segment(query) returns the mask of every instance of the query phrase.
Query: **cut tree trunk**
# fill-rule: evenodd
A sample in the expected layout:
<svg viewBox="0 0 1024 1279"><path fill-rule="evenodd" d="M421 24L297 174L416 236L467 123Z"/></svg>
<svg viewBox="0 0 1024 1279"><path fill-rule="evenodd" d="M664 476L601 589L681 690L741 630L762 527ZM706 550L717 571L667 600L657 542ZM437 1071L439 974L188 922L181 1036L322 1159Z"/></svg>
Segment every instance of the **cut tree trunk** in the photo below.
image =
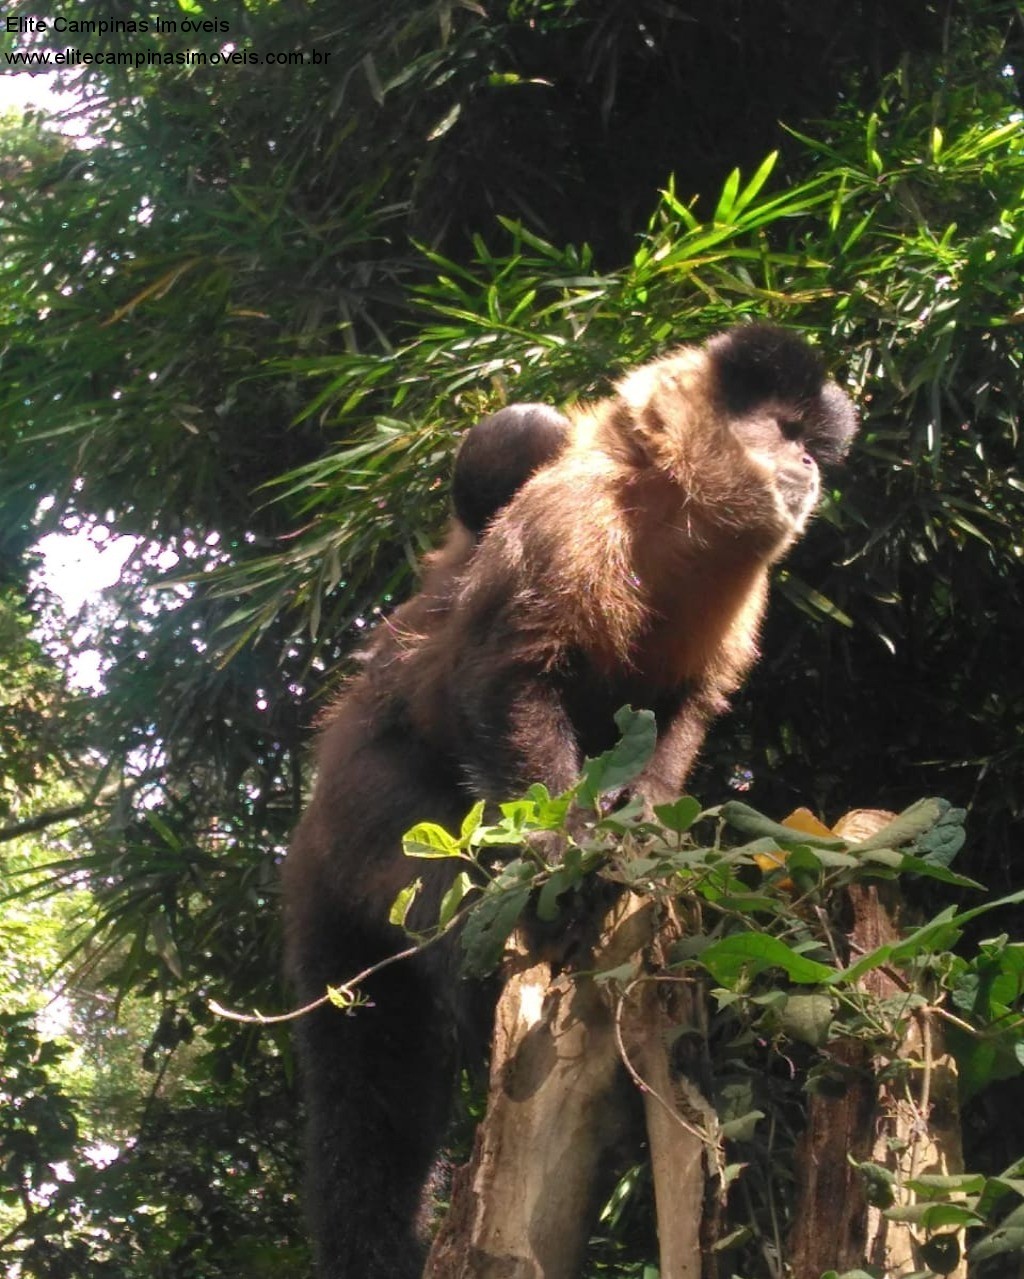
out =
<svg viewBox="0 0 1024 1279"><path fill-rule="evenodd" d="M664 974L661 933L673 937L654 902L625 892L607 916L585 964L569 969L531 956L522 942L515 949L497 1011L487 1108L469 1164L455 1175L451 1208L430 1253L423 1279L578 1279L600 1192L624 1137L636 1123L635 1090L642 1096L655 1193L662 1279L701 1279L701 1215L708 1177L724 1170L716 1117L692 1080L680 1076L668 1048L680 1027L695 1018L690 992ZM870 1046L854 1038L832 1041L828 1051L847 1081L841 1096L811 1095L806 1130L797 1152L795 1213L788 1243L787 1272L802 1279L872 1264L888 1279L922 1269L916 1229L890 1220L868 1202L854 1162L878 1163L895 1175L898 1204L912 1201L905 1181L928 1171L951 1174L962 1171L955 1072L933 1020L916 1010L898 1052L909 1064L903 1082L879 1084ZM864 953L900 936L899 901L872 883L848 889L850 951ZM890 814L860 811L845 817L834 833L861 840L888 822ZM908 993L897 976L880 967L864 977L865 988L881 999ZM949 1274L964 1279L963 1264Z"/></svg>
<svg viewBox="0 0 1024 1279"><path fill-rule="evenodd" d="M624 970L638 976L655 931L654 903L626 893L607 917L585 973L556 972L547 961L531 962L521 947L498 1004L487 1112L478 1130L470 1163L455 1175L451 1207L430 1254L423 1279L576 1279L580 1272L606 1168L636 1119L636 1104L621 1054L624 1048L632 1076L642 1083L656 1190L663 1279L700 1279L698 1232L704 1187L700 1136L678 1111L666 1044L669 1019L652 980L634 982L638 997L627 1011L621 1007ZM616 981L603 981L588 974L617 970Z"/></svg>

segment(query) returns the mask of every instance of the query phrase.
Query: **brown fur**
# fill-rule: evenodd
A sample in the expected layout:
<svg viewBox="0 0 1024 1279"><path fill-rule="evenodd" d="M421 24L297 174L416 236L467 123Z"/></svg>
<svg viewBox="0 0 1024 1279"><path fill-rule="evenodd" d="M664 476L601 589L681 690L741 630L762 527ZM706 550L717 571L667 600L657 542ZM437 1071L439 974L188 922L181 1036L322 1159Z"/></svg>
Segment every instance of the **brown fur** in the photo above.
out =
<svg viewBox="0 0 1024 1279"><path fill-rule="evenodd" d="M567 441L570 424L562 414L548 406L530 403L513 403L492 413L472 426L462 439L453 467L452 486L453 511L444 543L424 558L419 592L388 617L382 619L369 645L358 655L364 663L383 663L414 645L437 629L452 604L458 579L465 570L485 529L532 475L559 454Z"/></svg>
<svg viewBox="0 0 1024 1279"><path fill-rule="evenodd" d="M568 444L527 479L489 523L478 543L455 528L443 551L429 563L421 596L401 608L334 710L320 744L318 785L285 865L289 966L303 998L311 998L403 944L386 917L395 892L418 874L424 881L423 922L431 919L454 870L445 862L406 862L400 834L419 819L455 827L474 799L505 800L538 780L557 792L573 783L582 762L614 742L614 712L625 703L654 710L658 729L657 752L635 786L652 803L678 794L712 716L720 711L755 659L770 567L802 531L819 496L817 457L840 457L855 429L854 411L802 342L777 330L752 325L658 360L621 379L610 399L571 412ZM457 1025L464 1022L468 987L453 978L453 950L439 946L370 983L377 1007L350 1020L326 1008L303 1023L303 1046L310 1111L311 1198L324 1278L409 1279L417 1273L416 1202L440 1138Z"/></svg>

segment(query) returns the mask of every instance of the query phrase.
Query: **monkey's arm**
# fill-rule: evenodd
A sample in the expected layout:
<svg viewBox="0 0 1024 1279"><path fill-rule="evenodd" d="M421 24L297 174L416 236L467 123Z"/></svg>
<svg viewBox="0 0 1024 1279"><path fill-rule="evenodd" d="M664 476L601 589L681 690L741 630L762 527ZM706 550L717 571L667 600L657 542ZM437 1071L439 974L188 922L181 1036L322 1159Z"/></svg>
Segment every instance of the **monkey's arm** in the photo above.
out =
<svg viewBox="0 0 1024 1279"><path fill-rule="evenodd" d="M654 754L633 786L634 791L642 795L649 807L673 801L681 794L703 744L709 724L725 707L724 700L705 690L698 690L687 697L676 716L659 734Z"/></svg>
<svg viewBox="0 0 1024 1279"><path fill-rule="evenodd" d="M521 794L534 782L543 782L553 794L569 788L576 779L582 764L576 733L562 698L551 679L526 667L495 658L460 682L455 698L455 712L462 767L475 793L500 802Z"/></svg>
<svg viewBox="0 0 1024 1279"><path fill-rule="evenodd" d="M573 686L574 664L582 654L587 668L614 667L643 620L643 611L633 579L618 495L607 480L605 460L568 456L535 475L490 527L469 567L457 605L433 647L445 654L445 674L459 755L476 791L493 799L507 799L539 781L555 792L571 787L583 763L579 708L567 694Z"/></svg>

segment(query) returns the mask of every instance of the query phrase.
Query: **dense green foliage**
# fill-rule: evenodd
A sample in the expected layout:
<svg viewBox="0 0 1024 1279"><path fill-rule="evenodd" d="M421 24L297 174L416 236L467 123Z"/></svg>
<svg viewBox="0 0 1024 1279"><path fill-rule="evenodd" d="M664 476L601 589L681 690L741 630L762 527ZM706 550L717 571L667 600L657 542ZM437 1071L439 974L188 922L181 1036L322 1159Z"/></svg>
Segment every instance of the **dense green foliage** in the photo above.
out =
<svg viewBox="0 0 1024 1279"><path fill-rule="evenodd" d="M708 745L697 789L707 797L746 787L760 810L783 813L799 801L830 815L860 804L898 809L927 792L968 808L970 874L998 895L1020 886L1012 831L1024 800L1020 309L1024 168L1017 76L1024 62L1016 5L996 0L895 4L653 0L401 0L385 5L364 0L180 0L160 16L226 22L228 32L4 35L4 51L78 46L95 54L302 50L302 65L92 64L64 123L87 129L88 146L30 119L4 121L0 173L0 873L11 890L88 896L80 917L61 919L71 1002L106 997L108 1041L126 1008L144 1068L106 1131L80 1078L70 1111L54 1054L20 1029L8 1050L25 1062L23 1095L46 1120L30 1130L43 1164L70 1158L75 1174L44 1207L23 1175L0 1247L25 1260L24 1275L98 1275L237 1276L302 1267L290 1057L285 1033L240 1031L210 1014L208 1002L279 1009L276 867L301 802L309 729L339 664L376 611L409 585L415 558L439 527L454 434L505 398L564 401L607 388L609 377L659 350L753 313L811 332L865 414L862 437L812 533L780 574L758 671ZM30 571L41 531L102 526L139 537L138 549L84 632L62 625ZM1022 1143L989 1088L973 1101L968 1136L994 1174L1009 1165ZM40 18L154 20L148 9L59 0L34 7ZM104 690L76 689L61 671L78 645L100 651ZM88 1143L110 1138L120 1153L107 1168L89 1163ZM0 992L11 1013L39 1006L11 979ZM84 1073L101 1079L109 1046L97 1032ZM77 1016L68 1035L81 1046L89 1016Z"/></svg>
<svg viewBox="0 0 1024 1279"><path fill-rule="evenodd" d="M719 1274L760 1273L759 1253L777 1251L799 1270L781 1240L794 1229L793 1183L805 1183L793 1119L807 1093L839 1095L866 1082L918 1114L947 1041L955 1041L964 1098L1024 1068L1024 943L992 938L968 958L953 952L971 921L1024 901L1024 890L960 910L952 906L865 950L843 932L851 892L870 893L877 911L901 910L892 883L928 879L974 891L982 887L951 868L965 841L964 812L937 798L921 800L855 837L834 833L802 809L780 824L736 799L706 811L691 794L646 813L638 799L607 810L605 804L642 773L656 747L653 713L623 710L616 716L623 736L615 747L587 763L577 784L555 797L541 784L501 807L493 822L478 802L457 832L421 822L404 839L407 856L463 863L429 930L411 935L422 946L457 928L467 970L484 974L500 966L509 936L532 908L543 925L577 918L602 899L597 883L624 885L678 928L655 966L649 954L592 974L614 1002L617 1024L637 991L648 982L700 992L704 1016L675 1025L676 1067L705 1100L701 1131L708 1178L732 1189L714 1240ZM946 1176L920 1144L930 1139L927 1121L899 1133L885 1101L867 1122L837 1141L867 1183L866 1199L895 1223L913 1223L921 1249L922 1275L951 1273L965 1253L955 1231L965 1230L976 1273L994 1275L1024 1249L1024 1158L994 1176L958 1170ZM629 1169L605 1212L638 1212L634 1169ZM392 918L404 924L420 886L417 880L396 902ZM359 1002L362 990L356 981L328 994L345 1009ZM925 1024L932 1054L907 1047ZM865 988L864 977L884 969L884 987ZM619 1051L640 1084L624 1038ZM563 852L551 858L551 832L557 832ZM801 1210L819 1213L830 1205L815 1203Z"/></svg>

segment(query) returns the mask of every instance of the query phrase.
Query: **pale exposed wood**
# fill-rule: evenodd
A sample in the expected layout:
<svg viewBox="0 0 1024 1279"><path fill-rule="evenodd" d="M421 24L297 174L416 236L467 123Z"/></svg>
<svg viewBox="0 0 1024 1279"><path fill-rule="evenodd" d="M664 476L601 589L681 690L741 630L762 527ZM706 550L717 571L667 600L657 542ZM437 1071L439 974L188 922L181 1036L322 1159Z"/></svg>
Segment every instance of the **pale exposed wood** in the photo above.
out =
<svg viewBox="0 0 1024 1279"><path fill-rule="evenodd" d="M628 1122L625 1079L615 1038L614 1007L608 991L586 974L553 973L548 961L530 964L521 950L498 1003L487 1114L481 1125L471 1162L454 1186L452 1208L427 1261L425 1279L577 1279L587 1241L602 1158L620 1140ZM653 930L651 905L626 894L613 911L593 957L594 969L610 969L639 957Z"/></svg>
<svg viewBox="0 0 1024 1279"><path fill-rule="evenodd" d="M661 1279L701 1279L700 1231L705 1188L704 1155L706 1146L716 1143L716 1134L705 1130L716 1123L708 1106L709 1115L687 1115L680 1106L666 1046L674 1024L655 981L639 982L635 999L631 1001L624 1039L630 1065L643 1082L643 1100L655 1195Z"/></svg>
<svg viewBox="0 0 1024 1279"><path fill-rule="evenodd" d="M875 1147L870 1158L896 1173L901 1183L924 1173L950 1175L963 1172L963 1163L955 1061L942 1048L937 1025L916 1018L900 1048L900 1056L915 1064L906 1088L883 1085L879 1092ZM892 1279L922 1270L916 1231L911 1226L887 1220L878 1209L869 1207L867 1256ZM949 1273L950 1279L967 1279L967 1264L964 1255L964 1231L957 1232L962 1261ZM914 1197L904 1190L897 1193L897 1203L913 1204Z"/></svg>

